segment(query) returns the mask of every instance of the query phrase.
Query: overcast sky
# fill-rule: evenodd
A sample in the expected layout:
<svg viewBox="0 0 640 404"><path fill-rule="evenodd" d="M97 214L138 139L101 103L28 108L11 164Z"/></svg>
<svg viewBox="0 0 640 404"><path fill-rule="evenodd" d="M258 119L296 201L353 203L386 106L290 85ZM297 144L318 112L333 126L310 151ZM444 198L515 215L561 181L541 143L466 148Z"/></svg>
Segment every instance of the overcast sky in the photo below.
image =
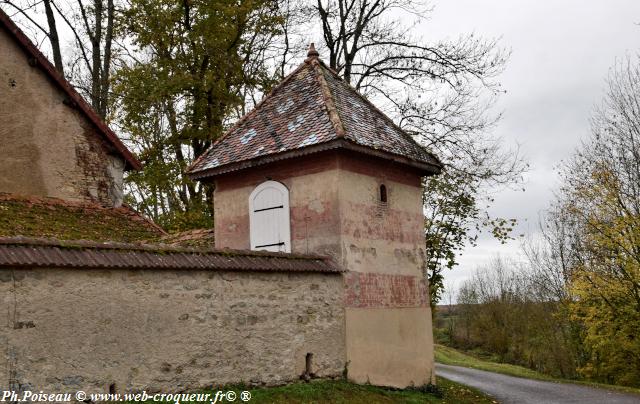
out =
<svg viewBox="0 0 640 404"><path fill-rule="evenodd" d="M604 88L604 81L610 68L618 58L637 53L640 47L640 0L433 0L434 9L431 19L419 28L425 39L451 37L470 32L489 37L501 37L502 45L512 50L512 55L500 80L508 94L503 95L497 108L505 113L495 132L510 146L518 143L531 165L524 192L506 191L498 193L491 213L501 217L516 218L520 221L517 233L531 234L536 232L540 214L548 205L560 182L554 170L562 160L566 158L589 132L589 117L594 105L600 102ZM518 256L519 241L501 245L486 234L477 247L466 249L460 258L460 266L445 273L445 284L453 286L468 278L476 267L485 263L497 254Z"/></svg>

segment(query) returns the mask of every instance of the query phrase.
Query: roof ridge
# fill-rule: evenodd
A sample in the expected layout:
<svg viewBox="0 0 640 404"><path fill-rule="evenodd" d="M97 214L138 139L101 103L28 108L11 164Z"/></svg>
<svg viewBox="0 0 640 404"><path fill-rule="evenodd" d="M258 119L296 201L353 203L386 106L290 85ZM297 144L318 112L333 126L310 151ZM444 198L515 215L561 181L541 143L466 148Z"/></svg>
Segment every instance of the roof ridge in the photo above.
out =
<svg viewBox="0 0 640 404"><path fill-rule="evenodd" d="M14 38L22 49L32 57L50 79L55 82L70 99L71 104L74 104L108 141L121 155L131 168L138 170L142 169L142 165L136 157L118 137L106 124L86 101L55 68L51 63L2 9L0 9L0 26L4 26L10 36Z"/></svg>
<svg viewBox="0 0 640 404"><path fill-rule="evenodd" d="M134 215L138 218L157 230L163 234L162 238L168 234L168 232L150 218L144 215L125 203L121 203L123 204L119 207L114 209L119 209L121 208L126 210Z"/></svg>
<svg viewBox="0 0 640 404"><path fill-rule="evenodd" d="M237 121L217 139L197 158L186 168L185 172L189 173L193 167L197 165L201 159L203 159L212 148L223 140L231 133L248 119L257 113L258 108L269 99L273 97L274 93L283 87L287 83L300 71L305 67L310 64L310 60L305 60L305 61L288 74L259 101L248 113L244 115Z"/></svg>
<svg viewBox="0 0 640 404"><path fill-rule="evenodd" d="M317 58L313 58L310 62L315 71L317 80L319 84L327 113L328 113L329 119L336 133L339 138L344 138L346 132L341 118L331 91L322 71L323 63Z"/></svg>
<svg viewBox="0 0 640 404"><path fill-rule="evenodd" d="M379 115L385 120L389 123L401 133L404 137L422 150L428 153L432 157L439 163L442 164L438 158L431 152L419 143L410 135L406 131L400 127L388 116L383 112L372 102L363 95L349 83L340 77L338 73L320 61L320 64L336 78L340 82L347 86L347 88L354 93L369 106Z"/></svg>

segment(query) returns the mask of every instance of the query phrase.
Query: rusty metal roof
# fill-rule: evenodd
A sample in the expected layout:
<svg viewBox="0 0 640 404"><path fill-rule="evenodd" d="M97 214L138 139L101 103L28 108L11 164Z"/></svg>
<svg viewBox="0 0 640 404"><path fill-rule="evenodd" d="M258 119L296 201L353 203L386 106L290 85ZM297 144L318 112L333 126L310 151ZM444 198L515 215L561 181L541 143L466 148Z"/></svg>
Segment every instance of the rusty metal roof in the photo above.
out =
<svg viewBox="0 0 640 404"><path fill-rule="evenodd" d="M329 68L317 57L317 53L310 52L310 57L289 75L250 112L242 118L191 165L187 171L192 178L201 179L221 173L254 165L259 161L268 162L332 148L347 148L363 153L372 154L416 167L429 174L438 173L442 165L434 155L427 151L383 113Z"/></svg>
<svg viewBox="0 0 640 404"><path fill-rule="evenodd" d="M68 104L78 108L97 129L100 134L109 142L126 162L126 169L141 170L142 166L140 162L122 142L118 137L104 122L87 102L55 68L50 62L17 26L5 12L0 9L0 27L4 27L10 36L14 38L20 47L24 50L37 66L41 68L48 77L65 93L68 98Z"/></svg>
<svg viewBox="0 0 640 404"><path fill-rule="evenodd" d="M0 268L26 267L31 268L63 268L146 269L187 269L286 272L309 272L338 273L344 271L328 258L319 256L247 251L181 248L162 244L148 245L143 244L103 243L84 241L64 241L53 239L14 237L0 239Z"/></svg>

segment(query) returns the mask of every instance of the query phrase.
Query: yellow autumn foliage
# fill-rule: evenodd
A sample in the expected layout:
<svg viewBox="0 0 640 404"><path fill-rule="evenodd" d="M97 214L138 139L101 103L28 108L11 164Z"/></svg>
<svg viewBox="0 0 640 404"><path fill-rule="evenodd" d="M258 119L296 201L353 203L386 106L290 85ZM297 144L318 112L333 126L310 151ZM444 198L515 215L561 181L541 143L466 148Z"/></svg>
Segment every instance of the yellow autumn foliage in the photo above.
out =
<svg viewBox="0 0 640 404"><path fill-rule="evenodd" d="M574 214L582 215L584 250L583 260L574 270L570 287L575 298L570 305L571 316L584 325L584 340L589 356L584 366L578 370L586 377L624 385L640 385L640 217L629 208L619 181L614 173L603 167L597 167L592 173L591 181L585 181L585 186L577 187L574 195L576 203Z"/></svg>

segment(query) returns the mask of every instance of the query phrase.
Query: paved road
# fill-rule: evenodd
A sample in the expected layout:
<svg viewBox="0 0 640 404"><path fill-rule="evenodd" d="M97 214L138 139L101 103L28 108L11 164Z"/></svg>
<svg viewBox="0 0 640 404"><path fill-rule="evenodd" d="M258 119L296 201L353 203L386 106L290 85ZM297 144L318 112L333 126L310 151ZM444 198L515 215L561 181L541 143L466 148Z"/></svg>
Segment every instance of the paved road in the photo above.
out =
<svg viewBox="0 0 640 404"><path fill-rule="evenodd" d="M436 374L450 380L474 387L496 398L500 403L509 404L513 403L522 404L565 403L596 404L640 404L640 395L628 394L574 384L547 382L514 377L495 373L462 367L436 364Z"/></svg>

